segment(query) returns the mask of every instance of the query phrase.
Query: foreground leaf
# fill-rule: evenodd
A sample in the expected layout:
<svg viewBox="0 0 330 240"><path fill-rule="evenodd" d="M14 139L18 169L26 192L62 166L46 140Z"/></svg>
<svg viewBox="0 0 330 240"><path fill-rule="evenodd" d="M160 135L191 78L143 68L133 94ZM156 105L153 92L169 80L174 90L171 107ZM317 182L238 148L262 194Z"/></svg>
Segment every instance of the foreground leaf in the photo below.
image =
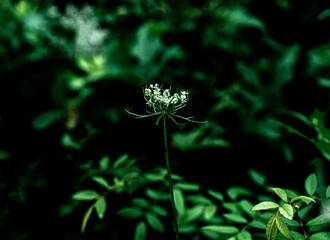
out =
<svg viewBox="0 0 330 240"><path fill-rule="evenodd" d="M273 190L283 201L288 202L287 194L286 194L285 190L284 190L280 188L271 188L271 190Z"/></svg>
<svg viewBox="0 0 330 240"><path fill-rule="evenodd" d="M312 240L330 240L330 232L319 232L314 234L309 238Z"/></svg>
<svg viewBox="0 0 330 240"><path fill-rule="evenodd" d="M276 216L274 215L272 216L271 216L267 222L266 227L266 234L267 240L275 240L277 235L278 229L277 230L276 220Z"/></svg>
<svg viewBox="0 0 330 240"><path fill-rule="evenodd" d="M318 216L312 219L308 222L307 222L306 226L310 226L317 225L325 224L329 222L327 218L322 215Z"/></svg>
<svg viewBox="0 0 330 240"><path fill-rule="evenodd" d="M307 204L307 205L311 202L317 203L316 202L313 198L312 198L305 196L299 196L292 198L290 201L290 203L292 203L296 201L301 200Z"/></svg>
<svg viewBox="0 0 330 240"><path fill-rule="evenodd" d="M280 233L286 238L290 240L293 240L289 230L287 226L279 216L276 216L276 225Z"/></svg>
<svg viewBox="0 0 330 240"><path fill-rule="evenodd" d="M252 240L252 234L251 236L250 232L246 231L242 231L244 232L240 232L237 236L237 239L240 240Z"/></svg>
<svg viewBox="0 0 330 240"><path fill-rule="evenodd" d="M294 215L294 213L292 205L288 204L284 204L283 206L279 208L280 213L286 218L290 220L292 220Z"/></svg>
<svg viewBox="0 0 330 240"><path fill-rule="evenodd" d="M275 208L279 208L280 207L277 203L269 201L266 201L262 202L256 205L251 209L252 211L263 210L267 210Z"/></svg>

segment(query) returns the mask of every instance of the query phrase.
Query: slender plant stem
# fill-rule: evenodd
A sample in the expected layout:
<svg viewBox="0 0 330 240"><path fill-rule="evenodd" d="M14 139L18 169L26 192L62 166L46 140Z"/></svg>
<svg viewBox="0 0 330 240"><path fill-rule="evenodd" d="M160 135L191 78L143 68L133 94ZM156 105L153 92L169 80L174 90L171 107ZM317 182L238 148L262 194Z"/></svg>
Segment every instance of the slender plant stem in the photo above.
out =
<svg viewBox="0 0 330 240"><path fill-rule="evenodd" d="M167 169L168 180L170 193L170 197L172 206L173 214L174 225L174 229L176 236L176 240L179 240L179 232L178 230L177 215L174 200L173 187L172 182L170 165L168 149L167 129L166 126L166 117L164 114L163 119L164 137L165 153Z"/></svg>

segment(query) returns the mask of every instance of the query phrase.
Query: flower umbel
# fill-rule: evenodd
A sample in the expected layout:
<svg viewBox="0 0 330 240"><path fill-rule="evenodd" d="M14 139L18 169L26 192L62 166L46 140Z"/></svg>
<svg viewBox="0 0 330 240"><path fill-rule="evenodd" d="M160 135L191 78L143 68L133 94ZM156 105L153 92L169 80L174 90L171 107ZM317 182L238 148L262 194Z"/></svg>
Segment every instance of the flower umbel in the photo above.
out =
<svg viewBox="0 0 330 240"><path fill-rule="evenodd" d="M174 117L182 119L190 122L203 123L198 121L192 121L193 117L185 117L177 115L176 112L180 109L186 106L189 99L189 92L182 90L178 93L171 95L171 88L167 89L162 89L162 86L156 83L157 84L151 84L145 87L143 91L146 103L149 107L153 109L153 112L147 112L150 114L145 115L141 115L133 113L126 111L131 114L137 118L143 118L155 116L159 116L156 121L156 126L163 117L168 116L172 120L178 125L178 124Z"/></svg>

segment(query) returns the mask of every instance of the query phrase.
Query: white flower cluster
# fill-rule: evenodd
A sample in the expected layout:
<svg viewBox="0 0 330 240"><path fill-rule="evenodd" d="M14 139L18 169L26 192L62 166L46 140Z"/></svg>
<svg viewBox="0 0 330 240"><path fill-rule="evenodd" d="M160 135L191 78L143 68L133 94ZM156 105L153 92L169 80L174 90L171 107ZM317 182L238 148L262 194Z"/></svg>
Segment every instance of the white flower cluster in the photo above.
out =
<svg viewBox="0 0 330 240"><path fill-rule="evenodd" d="M171 96L170 91L170 89L167 89L163 90L162 87L157 84L150 84L148 88L147 86L144 91L144 96L147 102L147 105L156 109L163 111L175 109L182 107L188 102L188 98L189 92L187 91L182 91Z"/></svg>

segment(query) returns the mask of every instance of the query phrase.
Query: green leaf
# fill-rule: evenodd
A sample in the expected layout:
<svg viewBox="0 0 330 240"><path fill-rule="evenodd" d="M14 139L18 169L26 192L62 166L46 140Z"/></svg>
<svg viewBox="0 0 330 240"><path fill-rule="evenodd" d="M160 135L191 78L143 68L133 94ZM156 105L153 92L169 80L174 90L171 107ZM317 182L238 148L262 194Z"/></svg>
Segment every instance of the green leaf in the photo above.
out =
<svg viewBox="0 0 330 240"><path fill-rule="evenodd" d="M107 170L109 168L110 158L107 156L102 157L99 161L99 169L103 171Z"/></svg>
<svg viewBox="0 0 330 240"><path fill-rule="evenodd" d="M255 183L258 185L262 186L265 185L266 181L266 179L265 175L264 175L253 169L249 169L248 173L250 177L253 181Z"/></svg>
<svg viewBox="0 0 330 240"><path fill-rule="evenodd" d="M183 220L188 223L193 221L200 217L203 214L204 206L200 205L196 205L198 206L195 206L191 208L186 210L185 215L185 219Z"/></svg>
<svg viewBox="0 0 330 240"><path fill-rule="evenodd" d="M240 196L247 196L251 195L251 191L245 188L241 187L230 187L227 191L228 196L233 200L235 200Z"/></svg>
<svg viewBox="0 0 330 240"><path fill-rule="evenodd" d="M318 183L316 174L314 173L313 173L309 175L305 181L305 188L307 193L311 196L314 194L317 188Z"/></svg>
<svg viewBox="0 0 330 240"><path fill-rule="evenodd" d="M251 222L250 221L249 226L260 229L265 229L266 227L265 223L257 220L255 220Z"/></svg>
<svg viewBox="0 0 330 240"><path fill-rule="evenodd" d="M326 198L330 198L330 185L329 185L326 190L326 195L325 193L326 197Z"/></svg>
<svg viewBox="0 0 330 240"><path fill-rule="evenodd" d="M129 159L129 155L125 153L126 154L123 154L114 162L113 167L116 168L120 167L122 165Z"/></svg>
<svg viewBox="0 0 330 240"><path fill-rule="evenodd" d="M189 183L183 182L175 184L175 187L182 190L187 191L198 191L200 187L198 184Z"/></svg>
<svg viewBox="0 0 330 240"><path fill-rule="evenodd" d="M169 194L168 193L164 193L156 191L152 189L148 188L146 191L146 195L150 198L156 200L167 200L169 198Z"/></svg>
<svg viewBox="0 0 330 240"><path fill-rule="evenodd" d="M209 189L208 192L207 190L208 194L209 194L216 199L222 201L224 200L224 197L222 193L212 190Z"/></svg>
<svg viewBox="0 0 330 240"><path fill-rule="evenodd" d="M240 232L237 236L237 239L240 240L252 240L252 234L251 236L250 232L246 231L242 231L244 232Z"/></svg>
<svg viewBox="0 0 330 240"><path fill-rule="evenodd" d="M94 208L94 205L93 205L89 207L85 214L83 218L81 229L81 233L84 233L86 228L87 223L89 219Z"/></svg>
<svg viewBox="0 0 330 240"><path fill-rule="evenodd" d="M213 205L209 206L206 206L205 209L204 216L206 220L209 220L214 217L217 211L217 206Z"/></svg>
<svg viewBox="0 0 330 240"><path fill-rule="evenodd" d="M135 230L134 240L146 240L146 224L143 222L139 222L136 227Z"/></svg>
<svg viewBox="0 0 330 240"><path fill-rule="evenodd" d="M93 181L94 181L101 185L102 186L104 186L107 190L110 186L108 182L107 181L107 180L102 177L98 176L94 176L92 177Z"/></svg>
<svg viewBox="0 0 330 240"><path fill-rule="evenodd" d="M149 205L148 201L146 199L142 198L134 198L132 201L134 205L135 203L135 205L143 208L147 208Z"/></svg>
<svg viewBox="0 0 330 240"><path fill-rule="evenodd" d="M330 240L330 232L320 232L313 234L310 238L310 240Z"/></svg>
<svg viewBox="0 0 330 240"><path fill-rule="evenodd" d="M271 190L273 190L283 201L288 202L287 194L286 194L285 190L284 190L280 188L271 188Z"/></svg>
<svg viewBox="0 0 330 240"><path fill-rule="evenodd" d="M137 218L143 215L143 213L140 209L128 207L124 207L126 208L123 208L117 212L117 214L123 217L130 218Z"/></svg>
<svg viewBox="0 0 330 240"><path fill-rule="evenodd" d="M311 226L325 224L329 222L329 221L325 216L321 215L319 216L318 216L312 219L308 222L307 222L306 226Z"/></svg>
<svg viewBox="0 0 330 240"><path fill-rule="evenodd" d="M248 221L243 216L233 213L225 213L227 214L223 214L223 218L224 217L229 220L233 222L240 223L247 223Z"/></svg>
<svg viewBox="0 0 330 240"><path fill-rule="evenodd" d="M316 203L317 202L313 199L309 197L305 196L299 196L292 198L290 201L290 203L292 203L296 201L301 200L307 204L307 205L311 202L312 202Z"/></svg>
<svg viewBox="0 0 330 240"><path fill-rule="evenodd" d="M272 215L267 222L266 227L266 234L267 240L275 240L277 235L278 229L277 230L276 219L276 215Z"/></svg>
<svg viewBox="0 0 330 240"><path fill-rule="evenodd" d="M173 190L174 200L175 206L177 210L179 215L184 215L185 211L185 200L181 190L177 189L175 189Z"/></svg>
<svg viewBox="0 0 330 240"><path fill-rule="evenodd" d="M267 210L275 208L279 208L280 207L277 203L269 201L266 201L262 202L256 205L251 209L252 211L263 210Z"/></svg>
<svg viewBox="0 0 330 240"><path fill-rule="evenodd" d="M293 231L291 231L291 234L294 240L306 240L305 236L297 232Z"/></svg>
<svg viewBox="0 0 330 240"><path fill-rule="evenodd" d="M44 129L48 127L52 124L63 115L62 114L60 111L56 111L56 110L54 111L48 111L44 113L43 113L37 117L33 120L32 124L34 128L40 130Z"/></svg>
<svg viewBox="0 0 330 240"><path fill-rule="evenodd" d="M284 204L281 208L280 206L279 209L280 214L281 214L286 218L290 220L292 220L294 215L294 211L292 205L288 204Z"/></svg>
<svg viewBox="0 0 330 240"><path fill-rule="evenodd" d="M210 225L202 227L202 230L206 230L215 232L225 234L234 234L239 232L239 229L233 226L229 226L213 225Z"/></svg>
<svg viewBox="0 0 330 240"><path fill-rule="evenodd" d="M290 240L293 240L289 230L285 223L283 221L279 216L276 216L276 225L280 233L286 238Z"/></svg>
<svg viewBox="0 0 330 240"><path fill-rule="evenodd" d="M83 190L78 192L74 194L73 193L72 199L77 200L84 201L88 201L97 199L99 196L99 195L96 191L90 190Z"/></svg>
<svg viewBox="0 0 330 240"><path fill-rule="evenodd" d="M161 207L157 205L153 205L151 208L152 211L156 214L162 216L167 216L168 212L167 214L167 210L162 207Z"/></svg>
<svg viewBox="0 0 330 240"><path fill-rule="evenodd" d="M164 232L164 228L162 223L154 214L148 213L147 213L146 218L149 225L156 230L160 232Z"/></svg>
<svg viewBox="0 0 330 240"><path fill-rule="evenodd" d="M103 219L106 209L106 202L104 197L99 198L96 202L95 205L95 207L96 211L99 218L99 219Z"/></svg>

